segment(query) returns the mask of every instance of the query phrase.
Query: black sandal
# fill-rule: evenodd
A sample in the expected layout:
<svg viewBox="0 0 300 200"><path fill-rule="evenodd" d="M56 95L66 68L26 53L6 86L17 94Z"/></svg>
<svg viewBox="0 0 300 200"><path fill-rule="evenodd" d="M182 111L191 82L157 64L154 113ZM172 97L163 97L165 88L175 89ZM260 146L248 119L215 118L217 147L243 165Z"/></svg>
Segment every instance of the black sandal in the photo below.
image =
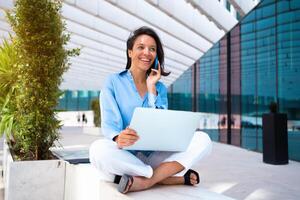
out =
<svg viewBox="0 0 300 200"><path fill-rule="evenodd" d="M187 185L194 185L192 184L191 184L190 180L190 176L192 173L196 175L197 179L197 183L196 183L197 185L200 181L200 178L198 172L195 171L191 169L189 169L184 175L184 184Z"/></svg>
<svg viewBox="0 0 300 200"><path fill-rule="evenodd" d="M119 192L124 194L128 192L133 183L133 177L129 175L123 175L121 178L121 179L118 185L118 190ZM131 184L128 188L128 185L131 181ZM126 188L127 190L125 193Z"/></svg>
<svg viewBox="0 0 300 200"><path fill-rule="evenodd" d="M122 176L118 175L115 175L115 177L113 183L118 184L119 184L120 181Z"/></svg>

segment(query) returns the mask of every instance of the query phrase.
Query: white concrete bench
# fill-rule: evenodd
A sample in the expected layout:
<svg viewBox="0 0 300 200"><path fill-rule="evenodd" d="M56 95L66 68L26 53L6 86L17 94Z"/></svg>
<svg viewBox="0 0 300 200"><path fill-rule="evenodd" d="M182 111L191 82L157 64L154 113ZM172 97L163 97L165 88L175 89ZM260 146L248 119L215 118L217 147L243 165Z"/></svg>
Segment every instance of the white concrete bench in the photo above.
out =
<svg viewBox="0 0 300 200"><path fill-rule="evenodd" d="M88 164L82 164L74 165L68 164L66 171L65 194L65 200L86 200L84 199L93 200L116 200L120 199L125 200L129 199L158 200L164 199L177 200L190 200L195 199L199 200L203 199L208 200L215 200L219 199L226 200L232 200L232 198L227 197L223 195L209 191L205 189L200 186L186 186L182 185L178 186L156 186L150 189L145 191L129 193L125 195L120 193L116 189L117 185L109 182L99 180L99 175L95 168Z"/></svg>

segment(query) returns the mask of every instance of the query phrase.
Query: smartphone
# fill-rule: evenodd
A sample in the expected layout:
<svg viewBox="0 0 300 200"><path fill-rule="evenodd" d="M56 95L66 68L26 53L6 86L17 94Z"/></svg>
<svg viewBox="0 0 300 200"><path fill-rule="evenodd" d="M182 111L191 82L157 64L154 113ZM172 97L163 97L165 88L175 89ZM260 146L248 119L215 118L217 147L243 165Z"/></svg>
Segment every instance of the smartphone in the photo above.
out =
<svg viewBox="0 0 300 200"><path fill-rule="evenodd" d="M157 70L158 70L158 61L159 63L157 55L154 62L154 67L153 68Z"/></svg>

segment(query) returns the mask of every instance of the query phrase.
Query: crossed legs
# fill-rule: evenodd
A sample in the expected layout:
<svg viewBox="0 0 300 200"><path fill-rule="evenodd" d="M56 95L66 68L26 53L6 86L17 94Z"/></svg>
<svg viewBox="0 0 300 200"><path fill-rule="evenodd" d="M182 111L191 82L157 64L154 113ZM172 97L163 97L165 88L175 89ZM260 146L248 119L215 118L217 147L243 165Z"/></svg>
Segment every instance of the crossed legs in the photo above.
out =
<svg viewBox="0 0 300 200"><path fill-rule="evenodd" d="M168 162L162 163L154 170L153 175L151 178L147 178L139 176L137 176L133 177L133 182L129 183L128 184L126 190L123 192L126 193L130 191L138 191L147 189L153 186L158 183L164 184L164 180L166 184L180 184L181 180L179 180L183 177L171 177L174 175L183 170L184 168L182 165L175 161L172 162Z"/></svg>
<svg viewBox="0 0 300 200"><path fill-rule="evenodd" d="M129 174L134 178L129 181L124 191L124 193L131 191L137 191L144 190L151 187L156 184L166 184L170 185L179 184L184 184L184 178L183 176L188 169L195 163L199 161L211 151L211 142L208 135L206 133L200 132L201 133L196 133L191 143L186 152L181 152L170 155L165 159L157 162L151 163L151 166L146 164L130 153L123 150L118 149L113 141L98 141L93 144L90 149L90 159L92 164L98 169L105 172L120 175ZM192 173L190 176L190 181L192 185L197 184L197 179L196 175ZM155 160L154 157L160 157L160 155L155 154L151 160Z"/></svg>
<svg viewBox="0 0 300 200"><path fill-rule="evenodd" d="M184 177L178 177L172 176L183 170L184 168L181 164L175 161L171 162L166 162L162 163L154 170L153 175L151 178L147 178L139 176L136 176L129 180L129 183L128 183L126 188L123 193L126 193L135 191L139 191L147 189L155 185L155 184L170 185L175 185L184 184ZM190 177L190 181L193 186L197 183L197 177L195 174L191 174Z"/></svg>

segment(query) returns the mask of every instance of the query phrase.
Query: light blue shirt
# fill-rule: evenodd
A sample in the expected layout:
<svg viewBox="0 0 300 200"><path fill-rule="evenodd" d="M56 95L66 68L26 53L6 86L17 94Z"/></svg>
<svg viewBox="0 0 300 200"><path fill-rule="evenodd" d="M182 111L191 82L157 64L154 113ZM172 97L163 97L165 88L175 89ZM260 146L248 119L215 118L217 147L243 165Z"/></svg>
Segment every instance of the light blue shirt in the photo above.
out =
<svg viewBox="0 0 300 200"><path fill-rule="evenodd" d="M133 114L134 109L137 107L149 107L154 108L167 109L168 105L167 94L167 89L163 83L159 82L156 83L157 96L151 93L147 92L145 96L143 97L140 96L137 90L132 76L129 70L124 70L122 72L110 75L107 79L101 91L100 96L101 118L101 131L104 136L109 139L112 139L116 136L129 125ZM147 123L152 123L150 122L144 122Z"/></svg>

